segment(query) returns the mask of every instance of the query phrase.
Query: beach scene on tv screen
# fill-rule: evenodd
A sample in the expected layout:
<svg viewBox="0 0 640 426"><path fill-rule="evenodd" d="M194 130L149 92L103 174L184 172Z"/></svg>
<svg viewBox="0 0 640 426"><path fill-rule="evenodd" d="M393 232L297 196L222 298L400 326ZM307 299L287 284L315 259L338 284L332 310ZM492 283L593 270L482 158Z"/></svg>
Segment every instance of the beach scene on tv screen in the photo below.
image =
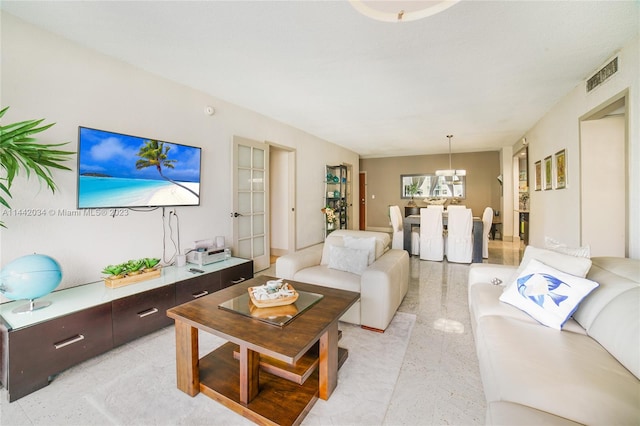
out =
<svg viewBox="0 0 640 426"><path fill-rule="evenodd" d="M201 149L195 147L81 127L79 131L79 163L78 208L169 206L199 205Z"/></svg>

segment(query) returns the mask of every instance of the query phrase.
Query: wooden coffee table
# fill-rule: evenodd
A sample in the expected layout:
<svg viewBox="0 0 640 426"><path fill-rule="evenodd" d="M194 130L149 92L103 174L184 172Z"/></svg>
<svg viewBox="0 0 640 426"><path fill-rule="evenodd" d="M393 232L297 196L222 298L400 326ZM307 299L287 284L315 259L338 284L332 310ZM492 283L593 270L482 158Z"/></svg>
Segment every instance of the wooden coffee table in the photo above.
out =
<svg viewBox="0 0 640 426"><path fill-rule="evenodd" d="M336 387L338 370L348 355L345 349L338 348L339 333L338 320L361 296L357 293L287 280L296 290L322 294L323 298L284 326L273 325L217 307L222 303L247 292L248 287L262 285L273 277L260 276L168 310L167 315L175 320L176 348L177 388L194 397L199 391L258 424L299 424L318 398L328 399ZM198 360L198 329L223 338L229 342Z"/></svg>

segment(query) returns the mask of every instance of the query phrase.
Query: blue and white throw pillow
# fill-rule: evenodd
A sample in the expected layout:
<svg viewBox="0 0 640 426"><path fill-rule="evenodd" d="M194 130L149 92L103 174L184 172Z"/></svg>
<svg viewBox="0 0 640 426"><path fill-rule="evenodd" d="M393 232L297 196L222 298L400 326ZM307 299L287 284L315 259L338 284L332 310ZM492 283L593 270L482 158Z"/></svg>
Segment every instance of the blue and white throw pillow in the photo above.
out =
<svg viewBox="0 0 640 426"><path fill-rule="evenodd" d="M598 286L597 282L567 274L533 259L532 259L511 285L500 296L501 301L512 305L522 310L542 324L555 329L560 330L564 324L571 316L585 297Z"/></svg>

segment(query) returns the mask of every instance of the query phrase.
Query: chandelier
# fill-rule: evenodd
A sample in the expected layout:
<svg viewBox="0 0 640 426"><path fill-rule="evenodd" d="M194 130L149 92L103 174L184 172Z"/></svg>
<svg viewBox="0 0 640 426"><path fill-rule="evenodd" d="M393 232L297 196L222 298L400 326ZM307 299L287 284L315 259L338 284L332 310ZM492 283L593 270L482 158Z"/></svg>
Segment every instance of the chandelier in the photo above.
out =
<svg viewBox="0 0 640 426"><path fill-rule="evenodd" d="M454 181L459 179L457 178L461 176L466 176L466 170L462 169L453 169L451 161L451 139L454 135L447 135L449 143L449 169L443 170L436 170L435 174L438 176L452 177Z"/></svg>
<svg viewBox="0 0 640 426"><path fill-rule="evenodd" d="M441 12L456 4L460 0L415 0L411 1L391 0L349 0L352 6L360 13L368 17L379 21L390 22L408 22L428 17Z"/></svg>

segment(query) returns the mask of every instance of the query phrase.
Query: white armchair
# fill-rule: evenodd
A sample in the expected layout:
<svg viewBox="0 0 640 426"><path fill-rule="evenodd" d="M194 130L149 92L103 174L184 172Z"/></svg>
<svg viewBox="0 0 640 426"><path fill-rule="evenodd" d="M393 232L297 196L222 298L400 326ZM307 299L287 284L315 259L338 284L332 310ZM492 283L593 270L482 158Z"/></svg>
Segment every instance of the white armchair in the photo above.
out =
<svg viewBox="0 0 640 426"><path fill-rule="evenodd" d="M385 330L399 307L408 290L409 274L409 256L406 250L389 249L390 238L389 233L351 230L341 230L333 231L326 239L324 243L313 246L279 257L276 262L276 277L351 291L359 292L362 297L341 317L341 321L358 324L370 329ZM350 262L360 256L363 250L361 244L371 243L375 240L374 245L369 248L368 257L365 249L365 264L369 263L364 270L356 270L356 263Z"/></svg>

